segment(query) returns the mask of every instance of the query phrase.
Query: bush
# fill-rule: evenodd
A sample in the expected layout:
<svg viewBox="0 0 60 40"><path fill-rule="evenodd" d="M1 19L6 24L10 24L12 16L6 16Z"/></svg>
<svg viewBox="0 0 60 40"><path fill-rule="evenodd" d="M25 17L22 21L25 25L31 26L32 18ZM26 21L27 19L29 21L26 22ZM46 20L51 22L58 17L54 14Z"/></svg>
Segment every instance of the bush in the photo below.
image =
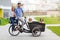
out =
<svg viewBox="0 0 60 40"><path fill-rule="evenodd" d="M0 25L5 25L9 23L9 18L0 18Z"/></svg>

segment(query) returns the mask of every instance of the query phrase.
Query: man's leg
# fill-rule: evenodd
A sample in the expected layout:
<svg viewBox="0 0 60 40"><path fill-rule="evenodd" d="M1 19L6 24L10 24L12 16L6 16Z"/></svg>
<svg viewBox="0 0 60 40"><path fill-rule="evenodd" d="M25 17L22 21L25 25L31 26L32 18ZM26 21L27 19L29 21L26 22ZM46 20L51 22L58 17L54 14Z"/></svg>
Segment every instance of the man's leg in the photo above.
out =
<svg viewBox="0 0 60 40"><path fill-rule="evenodd" d="M22 18L18 19L20 20L22 24L22 28L23 28L24 22Z"/></svg>
<svg viewBox="0 0 60 40"><path fill-rule="evenodd" d="M23 18L19 18L19 20L22 24L21 27L22 25L21 29L21 32L23 32L23 27L24 23Z"/></svg>

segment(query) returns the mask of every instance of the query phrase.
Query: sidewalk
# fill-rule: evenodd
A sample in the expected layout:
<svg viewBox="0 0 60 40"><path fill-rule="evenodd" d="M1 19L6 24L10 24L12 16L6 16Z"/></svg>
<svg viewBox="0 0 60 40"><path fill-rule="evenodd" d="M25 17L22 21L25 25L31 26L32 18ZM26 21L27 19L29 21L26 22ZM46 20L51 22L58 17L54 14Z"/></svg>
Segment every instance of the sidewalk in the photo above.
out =
<svg viewBox="0 0 60 40"><path fill-rule="evenodd" d="M60 26L60 24L48 24L45 26Z"/></svg>

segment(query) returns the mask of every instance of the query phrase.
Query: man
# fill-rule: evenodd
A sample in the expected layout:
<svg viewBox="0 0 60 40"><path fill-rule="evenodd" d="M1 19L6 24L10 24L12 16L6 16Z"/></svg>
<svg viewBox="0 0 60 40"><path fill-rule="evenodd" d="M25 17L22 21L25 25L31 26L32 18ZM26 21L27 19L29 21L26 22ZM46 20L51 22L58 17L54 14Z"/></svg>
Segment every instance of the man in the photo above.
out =
<svg viewBox="0 0 60 40"><path fill-rule="evenodd" d="M20 17L24 16L23 9L21 7L21 3L19 3L18 2L17 7L15 10L16 16L18 18L22 18Z"/></svg>
<svg viewBox="0 0 60 40"><path fill-rule="evenodd" d="M21 18L22 20L22 16L24 16L23 9L21 7L21 3L18 3L17 5L17 9L16 7L15 12L16 14L17 20L18 18L17 23L18 25L18 21L19 20L22 21ZM23 23L22 22L22 24L23 24Z"/></svg>

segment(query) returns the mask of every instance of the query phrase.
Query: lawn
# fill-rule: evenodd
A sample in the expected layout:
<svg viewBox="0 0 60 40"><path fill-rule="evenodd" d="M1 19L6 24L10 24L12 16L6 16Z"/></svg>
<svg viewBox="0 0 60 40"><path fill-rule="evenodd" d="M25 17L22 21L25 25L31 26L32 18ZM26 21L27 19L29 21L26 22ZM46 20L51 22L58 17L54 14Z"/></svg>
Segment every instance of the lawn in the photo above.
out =
<svg viewBox="0 0 60 40"><path fill-rule="evenodd" d="M45 23L48 24L60 24L60 19L57 17L43 17ZM40 20L40 17L38 17L34 18L38 21Z"/></svg>
<svg viewBox="0 0 60 40"><path fill-rule="evenodd" d="M1 27L3 25L5 25L9 23L9 19L7 18L0 18L0 23Z"/></svg>
<svg viewBox="0 0 60 40"><path fill-rule="evenodd" d="M60 36L60 26L50 26L46 28L50 29L52 32L53 32L59 36Z"/></svg>

